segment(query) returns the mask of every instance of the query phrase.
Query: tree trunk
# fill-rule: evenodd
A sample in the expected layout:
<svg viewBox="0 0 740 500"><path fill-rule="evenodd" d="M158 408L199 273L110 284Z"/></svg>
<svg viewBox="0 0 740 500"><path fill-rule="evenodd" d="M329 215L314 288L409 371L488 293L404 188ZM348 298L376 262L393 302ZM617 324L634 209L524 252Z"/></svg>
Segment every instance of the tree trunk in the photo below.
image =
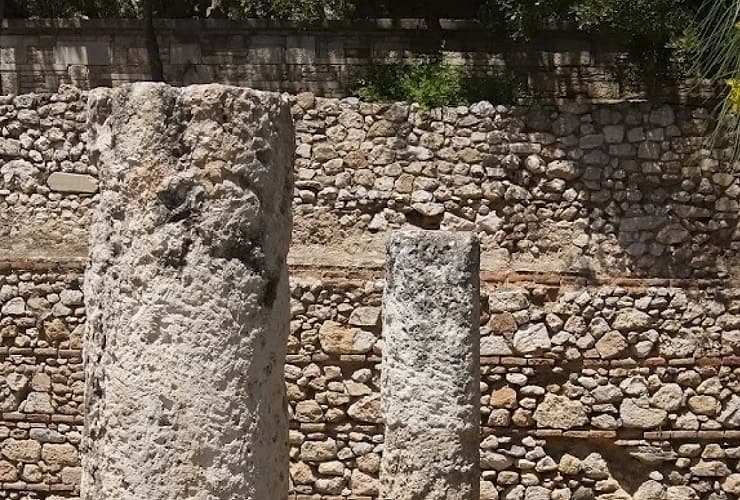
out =
<svg viewBox="0 0 740 500"><path fill-rule="evenodd" d="M157 38L153 23L153 11L152 0L143 0L143 11L144 31L145 41L150 69L150 76L152 81L164 81L164 76Z"/></svg>
<svg viewBox="0 0 740 500"><path fill-rule="evenodd" d="M425 16L425 21L428 30L436 34L437 33L441 32L442 29L439 16L429 14Z"/></svg>
<svg viewBox="0 0 740 500"><path fill-rule="evenodd" d="M4 20L5 11L6 5L6 0L0 0L0 33L2 30L2 24ZM5 95L5 92L3 90L3 85L1 77L0 80L0 95Z"/></svg>

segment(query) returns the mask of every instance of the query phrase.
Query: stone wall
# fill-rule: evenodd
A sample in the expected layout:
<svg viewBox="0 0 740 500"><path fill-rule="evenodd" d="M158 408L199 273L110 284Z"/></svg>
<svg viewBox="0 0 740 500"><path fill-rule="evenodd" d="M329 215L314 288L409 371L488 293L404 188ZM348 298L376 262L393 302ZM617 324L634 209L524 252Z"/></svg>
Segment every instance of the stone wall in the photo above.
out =
<svg viewBox="0 0 740 500"><path fill-rule="evenodd" d="M552 493L557 498L646 498L651 489L667 489L669 498L735 498L722 493L737 494L737 461L740 457L740 386L736 380L740 361L740 288L723 288L719 282L690 283L626 280L617 285L584 282L550 274L482 273L481 328L482 498L539 498ZM379 368L383 342L380 321L383 280L379 272L359 271L349 280L344 273L297 270L293 273L289 352L285 375L289 403L292 489L297 498L377 497L377 479L383 432L379 406ZM5 269L2 276L2 369L4 373L0 483L6 492L22 492L29 498L44 498L48 491L62 497L74 495L79 473L76 448L80 436L82 392L80 339L84 317L79 286L83 264L68 263L66 269L40 265L26 271ZM15 268L31 268L32 263L16 263Z"/></svg>
<svg viewBox="0 0 740 500"><path fill-rule="evenodd" d="M377 498L378 469L383 448L383 426L379 411L383 243L391 230L405 226L473 230L482 238L481 306L482 498L514 500L669 499L730 500L740 494L740 383L740 292L735 275L738 178L718 162L723 152L705 150L706 112L700 108L635 103L518 108L478 104L423 113L414 106L372 104L302 95L291 97L297 135L294 245L291 250L291 317L286 380L290 411L292 493L295 499ZM97 176L84 145L84 93L65 87L60 94L23 96L3 100L0 172L0 352L2 408L0 412L0 498L68 498L77 495L82 377L81 334L85 317L79 286L85 260L90 207L96 202Z"/></svg>
<svg viewBox="0 0 740 500"><path fill-rule="evenodd" d="M738 493L736 467L740 452L740 396L737 381L740 290L720 288L715 282L698 284L628 280L618 285L585 283L552 275L482 274L481 405L483 432L481 446L482 498L530 499L655 498L650 492L667 491L667 498L733 498ZM383 342L379 319L382 281L378 275L350 280L294 272L290 352L286 375L291 411L292 477L296 493L325 495L376 496L379 456L382 452L382 426L378 403L379 360Z"/></svg>
<svg viewBox="0 0 740 500"><path fill-rule="evenodd" d="M329 22L320 27L261 21L233 22L213 19L202 21L181 19L177 20L158 20L155 24L166 81L175 85L216 82L290 92L312 91L325 96L347 96L347 86L357 72L369 64L427 55L439 49L439 43L422 28L425 21L414 19L382 19L357 23ZM149 67L141 22L122 19L96 20L57 19L53 20L3 20L0 71L1 94L56 91L61 83L73 84L79 87L113 86L149 78ZM443 52L448 62L485 70L509 68L517 75L526 89L541 98L555 99L581 97L591 101L643 95L647 92L643 85L624 76L624 50L604 39L596 41L584 35L557 31L547 33L527 44L514 43L472 22L442 20L445 42ZM660 97L675 102L689 95L683 86L666 84Z"/></svg>
<svg viewBox="0 0 740 500"><path fill-rule="evenodd" d="M494 106L483 101L472 106L422 111L416 105L363 103L353 98L329 99L302 94L291 98L297 134L294 251L296 262L310 262L321 247L323 265L360 257L376 263L382 262L382 245L389 231L408 225L430 229L475 230L482 236L482 268L505 267L612 276L732 278L740 236L737 225L740 182L721 161L724 149L706 150L707 112L702 108L637 103L516 107ZM60 94L19 96L2 100L0 211L0 249L15 255L85 256L90 213L98 177L84 145L84 93L65 86Z"/></svg>
<svg viewBox="0 0 740 500"><path fill-rule="evenodd" d="M481 234L483 268L503 262L510 266L599 274L678 277L730 275L740 235L736 231L740 185L718 160L724 151L706 151L707 115L704 109L640 103L595 106L570 104L557 107L504 107L483 102L467 107L436 109L426 113L413 106L363 103L353 99L314 99L312 95L298 95L294 109L297 136L296 231L294 242L331 244L338 229L348 237L370 237L409 224L431 229L476 230Z"/></svg>
<svg viewBox="0 0 740 500"><path fill-rule="evenodd" d="M87 246L87 228L91 222L92 195L97 189L97 170L90 164L84 140L86 119L85 102L77 90L67 87L59 94L30 94L13 97L0 97L0 121L1 125L0 154L0 251L24 257L46 254L55 258L72 255L85 255Z"/></svg>
<svg viewBox="0 0 740 500"><path fill-rule="evenodd" d="M0 340L0 481L0 498L45 498L49 495L74 496L78 491L81 472L78 448L81 439L84 378L81 345L85 319L85 311L82 300L80 266L73 263L42 264L31 262L9 264L3 261L0 266Z"/></svg>

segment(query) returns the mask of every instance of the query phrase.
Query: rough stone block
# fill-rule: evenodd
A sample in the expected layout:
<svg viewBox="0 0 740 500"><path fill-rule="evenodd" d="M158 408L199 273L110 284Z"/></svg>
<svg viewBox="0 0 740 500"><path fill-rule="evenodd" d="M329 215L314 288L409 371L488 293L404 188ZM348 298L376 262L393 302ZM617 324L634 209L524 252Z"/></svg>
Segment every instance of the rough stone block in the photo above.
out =
<svg viewBox="0 0 740 500"><path fill-rule="evenodd" d="M384 344L381 381L382 410L386 426L381 471L382 497L397 500L420 500L432 498L451 500L478 500L480 473L479 442L480 429L479 300L479 246L476 237L465 233L412 231L393 234L387 244L383 318Z"/></svg>
<svg viewBox="0 0 740 500"><path fill-rule="evenodd" d="M89 175L58 172L53 172L47 180L47 184L50 189L54 191L68 193L95 193L98 189L98 181L93 177Z"/></svg>
<svg viewBox="0 0 740 500"><path fill-rule="evenodd" d="M57 43L53 50L54 63L60 65L106 65L111 64L111 48L107 42L99 42L87 41L89 42L67 43Z"/></svg>

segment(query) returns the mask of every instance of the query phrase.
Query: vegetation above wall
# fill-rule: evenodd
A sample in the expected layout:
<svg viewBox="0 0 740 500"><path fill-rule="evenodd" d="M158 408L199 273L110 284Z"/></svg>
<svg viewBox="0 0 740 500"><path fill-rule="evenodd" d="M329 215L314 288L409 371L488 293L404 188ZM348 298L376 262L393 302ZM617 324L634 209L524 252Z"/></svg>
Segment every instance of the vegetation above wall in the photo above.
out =
<svg viewBox="0 0 740 500"><path fill-rule="evenodd" d="M416 102L426 109L439 106L467 104L483 100L504 104L514 103L519 96L521 85L511 73L503 71L484 73L474 72L468 69L444 64L437 57L430 60L414 63L381 64L372 66L357 77L351 89L352 93L368 101L399 101Z"/></svg>

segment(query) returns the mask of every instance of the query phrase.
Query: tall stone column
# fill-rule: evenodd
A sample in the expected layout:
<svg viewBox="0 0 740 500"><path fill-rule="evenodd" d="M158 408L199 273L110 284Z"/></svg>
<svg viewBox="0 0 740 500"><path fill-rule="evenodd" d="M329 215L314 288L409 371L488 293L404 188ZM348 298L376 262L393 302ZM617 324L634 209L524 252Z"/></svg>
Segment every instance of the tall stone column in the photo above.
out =
<svg viewBox="0 0 740 500"><path fill-rule="evenodd" d="M289 447L283 373L289 327L289 299L286 260L290 237L294 134L288 105L276 94L218 85L175 88L163 84L139 83L112 90L93 90L88 101L91 156L100 173L101 190L90 241L90 261L84 284L89 326L85 343L86 379L82 500L287 499Z"/></svg>
<svg viewBox="0 0 740 500"><path fill-rule="evenodd" d="M385 439L381 467L381 498L396 500L478 500L480 475L479 452L480 421L479 246L477 239L470 234L429 231L413 231L393 234L387 246L384 299L383 329L384 341L381 380L381 404L385 422Z"/></svg>

